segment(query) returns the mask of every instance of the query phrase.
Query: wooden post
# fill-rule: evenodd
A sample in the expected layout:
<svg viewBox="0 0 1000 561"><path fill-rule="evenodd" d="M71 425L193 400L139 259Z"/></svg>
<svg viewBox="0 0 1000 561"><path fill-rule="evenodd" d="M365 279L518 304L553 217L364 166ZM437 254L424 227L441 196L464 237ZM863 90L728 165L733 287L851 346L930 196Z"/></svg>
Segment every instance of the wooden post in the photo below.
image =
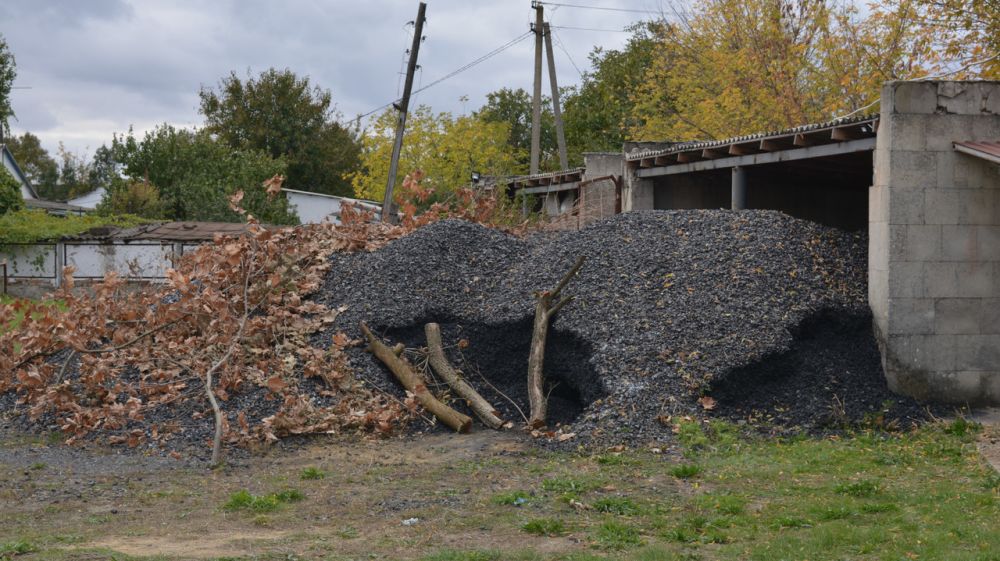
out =
<svg viewBox="0 0 1000 561"><path fill-rule="evenodd" d="M409 57L403 95L399 105L393 104L398 112L395 141L391 158L387 183L381 211L381 220L386 223L395 222L395 216L393 197L394 184L397 176L400 154L402 146L409 101L415 72L417 65L418 53L422 38L422 29L425 17L426 3L420 2L417 17L414 23L414 35Z"/></svg>
<svg viewBox="0 0 1000 561"><path fill-rule="evenodd" d="M544 38L552 97L553 113L555 122L557 138L557 144L560 161L561 169L565 170L569 168L566 143L563 122L561 112L559 92L557 81L552 44L550 25L546 22L544 25Z"/></svg>

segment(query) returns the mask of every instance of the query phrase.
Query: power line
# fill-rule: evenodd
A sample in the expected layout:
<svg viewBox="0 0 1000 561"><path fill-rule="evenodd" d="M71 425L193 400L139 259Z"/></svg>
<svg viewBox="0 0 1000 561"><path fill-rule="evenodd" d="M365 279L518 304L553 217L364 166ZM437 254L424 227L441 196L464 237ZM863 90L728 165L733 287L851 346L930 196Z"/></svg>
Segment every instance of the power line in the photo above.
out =
<svg viewBox="0 0 1000 561"><path fill-rule="evenodd" d="M570 54L559 37L557 33L553 30L552 32L557 44L567 57L574 68L578 73L581 78L583 78L583 73ZM552 27L550 24L550 30Z"/></svg>
<svg viewBox="0 0 1000 561"><path fill-rule="evenodd" d="M621 8L616 8L599 6L571 4L565 3L546 2L538 1L537 4L548 6L566 7L571 8L587 9L618 12L637 13L650 14L648 10Z"/></svg>
<svg viewBox="0 0 1000 561"><path fill-rule="evenodd" d="M579 30L582 31L609 32L628 33L628 30L616 29L587 28L586 27L558 26L550 25L551 29Z"/></svg>
<svg viewBox="0 0 1000 561"><path fill-rule="evenodd" d="M413 91L411 95L415 95L459 74L495 56L519 43L528 37L533 35L534 31L528 31L472 61L433 81L428 84ZM358 118L364 118L391 106L396 102L394 101L380 106L370 111L359 116Z"/></svg>

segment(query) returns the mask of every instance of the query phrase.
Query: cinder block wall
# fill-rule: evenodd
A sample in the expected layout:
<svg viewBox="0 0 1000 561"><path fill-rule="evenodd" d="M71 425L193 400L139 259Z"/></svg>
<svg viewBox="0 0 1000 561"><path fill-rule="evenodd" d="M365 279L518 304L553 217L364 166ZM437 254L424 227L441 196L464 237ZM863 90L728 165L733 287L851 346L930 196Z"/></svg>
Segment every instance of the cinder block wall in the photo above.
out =
<svg viewBox="0 0 1000 561"><path fill-rule="evenodd" d="M892 390L924 399L971 404L1000 404L1000 165L953 150L955 141L1000 141L1000 82L893 82L884 86L875 158L874 184L869 191L869 296L888 382Z"/></svg>

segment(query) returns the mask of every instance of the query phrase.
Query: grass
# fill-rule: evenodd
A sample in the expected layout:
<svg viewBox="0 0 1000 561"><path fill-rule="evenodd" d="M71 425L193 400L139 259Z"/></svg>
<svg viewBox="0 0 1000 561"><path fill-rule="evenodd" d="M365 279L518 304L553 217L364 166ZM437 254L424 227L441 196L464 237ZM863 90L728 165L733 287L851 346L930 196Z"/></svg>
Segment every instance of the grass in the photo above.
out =
<svg viewBox="0 0 1000 561"><path fill-rule="evenodd" d="M607 497L598 500L593 503L593 508L599 512L607 513L625 516L631 516L639 513L639 509L633 501L625 497Z"/></svg>
<svg viewBox="0 0 1000 561"><path fill-rule="evenodd" d="M813 561L932 559L946 561L986 561L1000 549L1000 534L994 528L1000 516L1000 476L984 463L974 442L982 428L961 419L902 433L865 431L822 438L804 437L786 438L742 437L725 424L685 422L681 462L676 454L655 454L641 450L601 454L533 450L496 454L468 451L456 461L454 453L416 467L406 462L373 464L362 474L356 454L345 460L324 459L325 483L308 488L309 499L289 509L285 505L304 499L300 490L282 488L289 481L308 479L300 459L290 458L285 465L268 457L270 492L256 496L246 489L248 472L237 470L190 476L158 495L141 488L142 510L153 519L141 527L143 517L81 516L75 504L43 511L25 509L17 500L25 466L12 473L0 463L0 500L8 507L0 511L0 543L21 542L39 550L30 554L33 559L66 559L102 536L155 535L180 522L179 509L190 531L224 533L235 524L258 536L244 559L328 559L395 558L404 550L407 558L429 561L481 561L485 560L556 561L749 560L809 559ZM59 483L56 466L30 471L30 481L41 488ZM414 443L400 442L380 457L396 457ZM74 545L57 541L54 534L82 536ZM234 520L220 520L223 510L244 514ZM419 516L418 525L402 526L402 519ZM127 510L129 495L120 499Z"/></svg>
<svg viewBox="0 0 1000 561"><path fill-rule="evenodd" d="M228 500L222 507L224 511L248 511L256 513L264 513L276 511L282 504L301 501L305 497L300 491L293 489L288 489L280 492L263 495L254 495L246 490L240 490L231 494ZM266 525L266 518L262 523L258 522L258 525Z"/></svg>
<svg viewBox="0 0 1000 561"><path fill-rule="evenodd" d="M559 536L566 533L566 527L563 521L557 519L545 518L538 518L525 523L521 526L522 530L530 534L542 536Z"/></svg>
<svg viewBox="0 0 1000 561"><path fill-rule="evenodd" d="M305 480L318 480L326 478L326 473L319 469L315 467L305 467L300 474L300 479Z"/></svg>
<svg viewBox="0 0 1000 561"><path fill-rule="evenodd" d="M671 468L670 473L675 477L681 479L686 479L693 478L701 474L702 470L700 466L692 464L682 464Z"/></svg>

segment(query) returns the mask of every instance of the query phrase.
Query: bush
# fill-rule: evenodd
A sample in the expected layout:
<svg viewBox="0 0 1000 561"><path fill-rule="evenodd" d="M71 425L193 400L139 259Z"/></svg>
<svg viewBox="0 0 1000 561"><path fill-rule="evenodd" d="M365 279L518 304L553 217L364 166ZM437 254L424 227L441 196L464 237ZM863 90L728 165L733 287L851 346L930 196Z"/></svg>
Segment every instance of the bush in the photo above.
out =
<svg viewBox="0 0 1000 561"><path fill-rule="evenodd" d="M166 215L166 205L162 202L159 190L153 185L147 182L139 181L114 186L107 191L104 198L98 206L98 212L107 215L114 215L129 214L154 219L163 219Z"/></svg>
<svg viewBox="0 0 1000 561"><path fill-rule="evenodd" d="M20 183L4 168L0 167L0 215L4 215L12 211L20 210L24 205L20 190Z"/></svg>

